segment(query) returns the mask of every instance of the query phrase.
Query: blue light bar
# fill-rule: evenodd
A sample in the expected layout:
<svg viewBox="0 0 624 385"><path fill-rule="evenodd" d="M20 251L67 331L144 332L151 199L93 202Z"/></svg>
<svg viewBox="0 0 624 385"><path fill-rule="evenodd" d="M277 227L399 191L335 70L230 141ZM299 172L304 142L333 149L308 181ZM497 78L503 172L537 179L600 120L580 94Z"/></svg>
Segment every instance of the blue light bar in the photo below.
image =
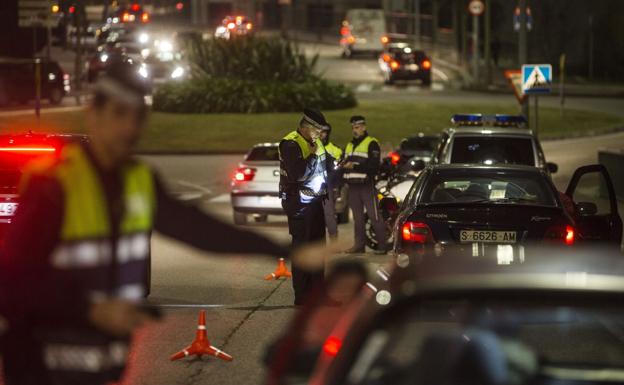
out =
<svg viewBox="0 0 624 385"><path fill-rule="evenodd" d="M483 121L483 114L456 114L452 116L451 121L453 124L460 125L482 125Z"/></svg>
<svg viewBox="0 0 624 385"><path fill-rule="evenodd" d="M503 126L524 126L527 122L525 117L521 115L510 115L497 114L495 117L495 124Z"/></svg>

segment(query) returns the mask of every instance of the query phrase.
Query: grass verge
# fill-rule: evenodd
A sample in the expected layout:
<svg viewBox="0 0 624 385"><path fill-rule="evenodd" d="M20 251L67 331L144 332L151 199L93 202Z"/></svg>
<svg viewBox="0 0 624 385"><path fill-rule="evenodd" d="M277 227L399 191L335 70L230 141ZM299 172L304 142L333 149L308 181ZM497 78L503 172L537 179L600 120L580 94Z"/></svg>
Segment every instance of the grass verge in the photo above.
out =
<svg viewBox="0 0 624 385"><path fill-rule="evenodd" d="M139 148L140 153L225 153L246 152L254 143L279 141L284 135L295 128L301 115L297 113L231 114L184 114L152 113ZM348 120L352 114L364 114L368 119L369 132L386 145L396 145L404 137L417 132L435 133L449 125L450 116L455 113L466 113L479 112L487 114L502 113L517 113L517 106L513 104L497 104L485 106L481 104L445 104L414 102L381 102L363 101L357 108L327 112L326 116L333 126L332 141L343 146L351 136ZM614 131L624 127L624 118L603 113L577 110L566 110L565 116L561 117L558 108L540 108L539 134L542 139L588 136ZM43 114L39 126L32 115L22 116L0 117L0 133L28 131L83 132L82 111L50 112Z"/></svg>

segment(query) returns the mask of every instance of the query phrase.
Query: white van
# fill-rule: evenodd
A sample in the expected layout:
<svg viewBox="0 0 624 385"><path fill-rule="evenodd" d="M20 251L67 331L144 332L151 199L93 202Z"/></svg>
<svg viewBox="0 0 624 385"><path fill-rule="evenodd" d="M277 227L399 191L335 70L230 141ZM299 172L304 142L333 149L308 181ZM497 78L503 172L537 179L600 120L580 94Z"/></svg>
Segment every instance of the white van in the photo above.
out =
<svg viewBox="0 0 624 385"><path fill-rule="evenodd" d="M384 44L388 42L385 14L383 10L379 9L352 9L347 11L345 20L343 22L341 30L341 45L343 49L343 57L349 58L358 53L371 53L378 54L383 50Z"/></svg>

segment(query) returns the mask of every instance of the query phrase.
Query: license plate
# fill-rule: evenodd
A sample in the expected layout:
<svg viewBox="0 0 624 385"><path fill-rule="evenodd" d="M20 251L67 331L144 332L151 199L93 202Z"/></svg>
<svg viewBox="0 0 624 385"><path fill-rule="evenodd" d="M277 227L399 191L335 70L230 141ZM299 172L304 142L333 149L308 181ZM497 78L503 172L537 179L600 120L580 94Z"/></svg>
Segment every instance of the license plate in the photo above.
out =
<svg viewBox="0 0 624 385"><path fill-rule="evenodd" d="M13 216L17 208L18 204L16 203L0 203L0 216Z"/></svg>
<svg viewBox="0 0 624 385"><path fill-rule="evenodd" d="M417 64L409 64L407 67L409 71L415 72L418 71L419 68Z"/></svg>
<svg viewBox="0 0 624 385"><path fill-rule="evenodd" d="M485 231L465 230L461 230L460 235L460 242L465 243L472 243L476 242L487 243L516 243L516 237L517 233L514 231Z"/></svg>

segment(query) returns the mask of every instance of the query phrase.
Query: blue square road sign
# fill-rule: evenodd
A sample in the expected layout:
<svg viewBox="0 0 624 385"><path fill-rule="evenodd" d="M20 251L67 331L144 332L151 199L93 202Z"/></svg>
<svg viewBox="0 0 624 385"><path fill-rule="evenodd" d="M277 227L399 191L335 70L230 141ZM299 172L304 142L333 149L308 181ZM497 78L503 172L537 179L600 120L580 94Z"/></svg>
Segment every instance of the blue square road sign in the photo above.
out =
<svg viewBox="0 0 624 385"><path fill-rule="evenodd" d="M522 66L522 91L524 95L537 94L551 93L552 75L552 66L549 64L531 64Z"/></svg>

